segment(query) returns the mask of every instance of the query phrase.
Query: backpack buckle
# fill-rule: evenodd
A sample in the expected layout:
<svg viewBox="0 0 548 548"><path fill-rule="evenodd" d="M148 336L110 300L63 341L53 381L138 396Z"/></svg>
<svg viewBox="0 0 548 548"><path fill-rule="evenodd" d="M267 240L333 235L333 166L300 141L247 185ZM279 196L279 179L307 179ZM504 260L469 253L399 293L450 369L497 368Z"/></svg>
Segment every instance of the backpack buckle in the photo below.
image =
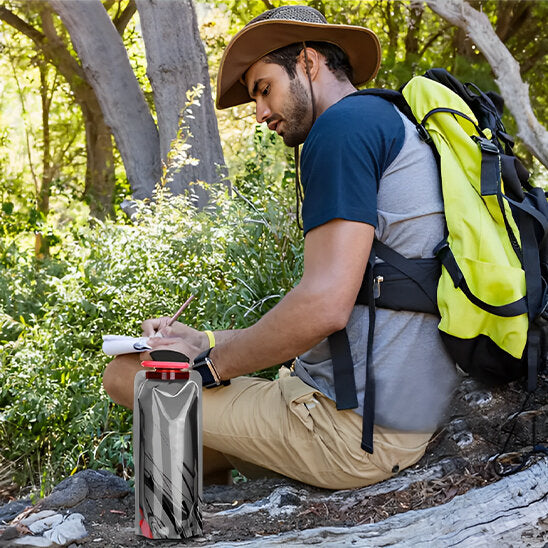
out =
<svg viewBox="0 0 548 548"><path fill-rule="evenodd" d="M433 250L433 255L441 259L445 253L449 250L449 245L446 238L445 240L445 238L437 244Z"/></svg>
<svg viewBox="0 0 548 548"><path fill-rule="evenodd" d="M422 124L417 124L416 128L418 133L421 140L427 144L431 144L432 143L432 139L429 133L426 129Z"/></svg>
<svg viewBox="0 0 548 548"><path fill-rule="evenodd" d="M494 154L499 154L500 152L498 148L495 143L488 139L484 137L476 136L472 136L472 138L479 146L483 153L484 152Z"/></svg>

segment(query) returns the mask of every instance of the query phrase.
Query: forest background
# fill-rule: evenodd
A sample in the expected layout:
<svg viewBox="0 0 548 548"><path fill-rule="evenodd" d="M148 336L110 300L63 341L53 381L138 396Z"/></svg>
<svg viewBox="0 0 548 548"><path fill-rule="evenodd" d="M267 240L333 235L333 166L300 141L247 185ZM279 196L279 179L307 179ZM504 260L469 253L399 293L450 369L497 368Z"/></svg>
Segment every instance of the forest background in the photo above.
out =
<svg viewBox="0 0 548 548"><path fill-rule="evenodd" d="M298 282L302 267L302 237L296 225L293 155L276 135L255 123L251 104L216 113L212 97L220 58L229 38L249 20L266 9L295 2L264 1L118 0L13 0L0 2L0 380L0 495L29 484L40 497L65 476L87 467L112 469L127 479L132 478L131 413L112 403L102 389L101 376L108 359L101 351L102 334L138 335L142 319L173 313L191 293L197 297L180 320L202 330L246 326L258 319ZM498 89L503 95L528 100L538 121L548 117L546 68L548 1L472 1L470 7L488 18L484 22L518 63L523 86L515 97L509 84L510 64L498 68L472 28L464 30L425 4L402 1L362 1L328 2L302 1L322 11L331 22L365 25L377 32L383 48L383 64L372 86L394 88L431 67L445 67L463 81L474 81L482 90ZM515 149L533 175L534 184L547 185L546 148L527 142L527 134L507 112L503 120L510 134L519 134Z"/></svg>

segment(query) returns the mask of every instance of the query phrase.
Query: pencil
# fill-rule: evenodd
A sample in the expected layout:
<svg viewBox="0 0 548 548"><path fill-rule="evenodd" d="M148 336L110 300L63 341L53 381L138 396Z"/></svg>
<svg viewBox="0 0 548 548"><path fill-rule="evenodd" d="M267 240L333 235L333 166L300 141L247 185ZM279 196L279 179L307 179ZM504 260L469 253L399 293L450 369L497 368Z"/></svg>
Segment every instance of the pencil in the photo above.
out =
<svg viewBox="0 0 548 548"><path fill-rule="evenodd" d="M193 299L194 299L194 295L191 295L178 310L170 319L167 324L167 326L169 326L173 324L179 317L182 313L188 306Z"/></svg>

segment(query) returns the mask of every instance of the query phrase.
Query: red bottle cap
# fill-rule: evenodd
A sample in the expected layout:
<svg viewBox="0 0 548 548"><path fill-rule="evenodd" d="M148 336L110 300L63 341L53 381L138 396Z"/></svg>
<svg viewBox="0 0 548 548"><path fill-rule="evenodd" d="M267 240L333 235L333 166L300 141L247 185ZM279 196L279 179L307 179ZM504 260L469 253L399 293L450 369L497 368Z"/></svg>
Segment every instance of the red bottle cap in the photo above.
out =
<svg viewBox="0 0 548 548"><path fill-rule="evenodd" d="M190 365L186 362L151 361L144 361L140 363L144 367L154 369L146 371L146 379L166 380L187 379L189 378L189 371Z"/></svg>
<svg viewBox="0 0 548 548"><path fill-rule="evenodd" d="M170 370L176 370L189 369L190 365L186 362L177 362L155 361L144 361L140 363L143 367L147 367L159 369Z"/></svg>

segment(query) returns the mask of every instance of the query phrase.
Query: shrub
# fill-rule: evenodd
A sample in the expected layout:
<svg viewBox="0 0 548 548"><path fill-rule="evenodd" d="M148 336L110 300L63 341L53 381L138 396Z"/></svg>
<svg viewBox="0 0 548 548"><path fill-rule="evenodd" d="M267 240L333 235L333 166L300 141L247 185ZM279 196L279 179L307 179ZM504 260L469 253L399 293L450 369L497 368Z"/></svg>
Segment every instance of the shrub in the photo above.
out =
<svg viewBox="0 0 548 548"><path fill-rule="evenodd" d="M109 358L101 353L102 334L140 335L140 322L146 318L172 314L191 293L197 296L180 320L202 330L248 326L270 309L298 280L302 267L302 247L295 227L290 174L263 152L249 166L262 165L260 184L253 184L256 173L250 168L238 182L243 190L211 189L212 201L207 210L196 211L189 196L172 196L160 186L155 201L139 203L133 221L121 218L82 227L73 226L60 233L61 243L47 262L39 263L6 241L0 241L0 339L2 345L0 399L0 451L4 459L17 463L17 480L21 485L39 479L42 494L65 475L86 467L114 469L127 477L132 473L131 440L131 413L112 403L102 389L102 373ZM266 139L259 129L256 140Z"/></svg>

